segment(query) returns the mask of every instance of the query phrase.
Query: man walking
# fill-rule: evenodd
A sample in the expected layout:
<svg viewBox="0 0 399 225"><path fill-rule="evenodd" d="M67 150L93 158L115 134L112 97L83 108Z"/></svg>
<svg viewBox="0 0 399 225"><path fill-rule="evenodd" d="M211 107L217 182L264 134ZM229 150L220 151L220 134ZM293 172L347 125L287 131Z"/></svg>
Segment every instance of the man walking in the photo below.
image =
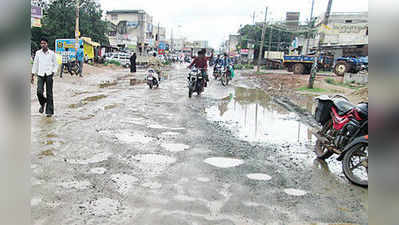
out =
<svg viewBox="0 0 399 225"><path fill-rule="evenodd" d="M54 113L53 96L53 77L57 70L58 66L56 56L54 52L48 48L48 39L43 37L42 36L40 43L41 49L36 52L32 69L32 73L31 82L33 85L34 81L34 75L36 74L38 79L37 84L37 94L39 102L41 106L39 110L40 114L44 112L44 107L46 107L45 110L47 117L51 117ZM44 83L46 86L46 97L44 97Z"/></svg>
<svg viewBox="0 0 399 225"><path fill-rule="evenodd" d="M136 72L136 53L133 53L130 58L130 71L131 73Z"/></svg>
<svg viewBox="0 0 399 225"><path fill-rule="evenodd" d="M82 44L78 50L77 49L76 58L77 62L78 60L79 66L79 72L78 72L80 77L82 77L82 73L84 61L84 56L83 45Z"/></svg>

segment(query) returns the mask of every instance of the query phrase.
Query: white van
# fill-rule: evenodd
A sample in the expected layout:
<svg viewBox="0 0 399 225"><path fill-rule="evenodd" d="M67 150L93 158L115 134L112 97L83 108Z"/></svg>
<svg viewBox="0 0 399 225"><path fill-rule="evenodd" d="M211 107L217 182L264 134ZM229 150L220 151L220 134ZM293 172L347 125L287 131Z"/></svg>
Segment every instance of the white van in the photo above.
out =
<svg viewBox="0 0 399 225"><path fill-rule="evenodd" d="M108 62L112 60L118 61L122 66L129 67L130 65L130 54L121 52L113 52L108 57L107 56L105 61Z"/></svg>

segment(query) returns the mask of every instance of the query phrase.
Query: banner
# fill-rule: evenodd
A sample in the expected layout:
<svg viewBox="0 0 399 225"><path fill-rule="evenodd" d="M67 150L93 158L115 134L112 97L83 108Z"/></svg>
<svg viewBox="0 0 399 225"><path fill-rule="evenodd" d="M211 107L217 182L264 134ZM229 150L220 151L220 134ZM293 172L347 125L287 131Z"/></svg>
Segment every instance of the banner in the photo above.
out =
<svg viewBox="0 0 399 225"><path fill-rule="evenodd" d="M41 23L41 19L39 18L37 18L31 17L31 27L40 27L38 28L42 27Z"/></svg>

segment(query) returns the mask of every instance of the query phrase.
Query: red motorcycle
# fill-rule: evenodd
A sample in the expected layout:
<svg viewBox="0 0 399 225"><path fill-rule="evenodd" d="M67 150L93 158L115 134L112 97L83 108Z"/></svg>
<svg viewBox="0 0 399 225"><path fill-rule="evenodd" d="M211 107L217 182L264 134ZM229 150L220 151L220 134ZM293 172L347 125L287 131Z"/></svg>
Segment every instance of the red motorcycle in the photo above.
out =
<svg viewBox="0 0 399 225"><path fill-rule="evenodd" d="M328 96L320 96L316 98L318 103L315 112L315 120L322 125L322 129L314 135L317 137L315 152L319 159L324 160L330 157L334 154L339 154L338 160L343 162L343 170L346 177L352 182L361 186L368 186L368 102L362 102L357 105L352 104L343 96L337 95L332 98ZM358 155L359 158L353 157Z"/></svg>

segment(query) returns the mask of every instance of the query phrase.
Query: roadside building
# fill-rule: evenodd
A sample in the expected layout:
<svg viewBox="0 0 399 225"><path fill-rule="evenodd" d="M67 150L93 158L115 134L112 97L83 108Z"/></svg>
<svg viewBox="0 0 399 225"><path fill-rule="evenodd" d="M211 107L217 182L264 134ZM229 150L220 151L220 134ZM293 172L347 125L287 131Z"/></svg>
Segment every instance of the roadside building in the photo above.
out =
<svg viewBox="0 0 399 225"><path fill-rule="evenodd" d="M153 18L147 13L143 10L114 10L106 12L106 20L112 24L109 25L113 28L109 34L109 38L111 46L116 47L126 47L132 49L136 49L140 52L147 52L148 49L155 47L154 35L154 31L152 22Z"/></svg>

